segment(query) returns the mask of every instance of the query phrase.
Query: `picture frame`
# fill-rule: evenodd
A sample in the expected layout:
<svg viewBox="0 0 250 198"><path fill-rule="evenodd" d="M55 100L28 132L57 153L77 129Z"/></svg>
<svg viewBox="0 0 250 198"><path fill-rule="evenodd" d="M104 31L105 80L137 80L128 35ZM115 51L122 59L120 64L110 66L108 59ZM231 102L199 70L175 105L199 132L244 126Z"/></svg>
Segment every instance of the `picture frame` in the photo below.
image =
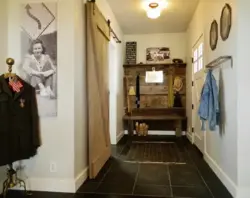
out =
<svg viewBox="0 0 250 198"><path fill-rule="evenodd" d="M171 62L170 55L170 48L166 47L150 47L152 48L147 48L146 51L146 63L148 64L155 63L153 64L169 63Z"/></svg>
<svg viewBox="0 0 250 198"><path fill-rule="evenodd" d="M230 5L229 4L225 4L225 5L222 10L220 20L220 35L223 41L227 40L229 36L231 30L232 22L232 9Z"/></svg>
<svg viewBox="0 0 250 198"><path fill-rule="evenodd" d="M217 46L218 38L218 24L216 20L213 20L210 27L210 46L211 50L215 50Z"/></svg>

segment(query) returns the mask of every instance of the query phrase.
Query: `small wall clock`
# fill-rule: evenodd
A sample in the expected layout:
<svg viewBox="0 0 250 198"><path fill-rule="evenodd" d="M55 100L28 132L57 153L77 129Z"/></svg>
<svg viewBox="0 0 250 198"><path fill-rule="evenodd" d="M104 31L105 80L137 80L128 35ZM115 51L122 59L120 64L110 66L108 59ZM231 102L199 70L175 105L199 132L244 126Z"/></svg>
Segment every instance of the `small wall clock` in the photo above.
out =
<svg viewBox="0 0 250 198"><path fill-rule="evenodd" d="M216 20L213 20L212 24L211 22L210 33L210 48L213 50L215 50L217 45L218 39L218 24Z"/></svg>
<svg viewBox="0 0 250 198"><path fill-rule="evenodd" d="M231 28L232 20L232 10L229 4L225 4L225 5L222 10L221 14L220 23L220 34L223 41L225 41L229 36Z"/></svg>

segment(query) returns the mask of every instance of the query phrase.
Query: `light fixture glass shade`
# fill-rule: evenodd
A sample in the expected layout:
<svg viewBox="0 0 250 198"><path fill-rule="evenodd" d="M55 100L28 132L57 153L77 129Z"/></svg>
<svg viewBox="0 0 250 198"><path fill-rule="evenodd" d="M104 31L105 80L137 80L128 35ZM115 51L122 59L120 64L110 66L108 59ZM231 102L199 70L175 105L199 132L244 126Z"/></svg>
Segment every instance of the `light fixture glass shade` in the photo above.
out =
<svg viewBox="0 0 250 198"><path fill-rule="evenodd" d="M152 19L156 19L156 18L160 17L161 13L161 11L165 9L168 5L168 2L165 0L144 0L142 5L147 14L148 17ZM149 4L151 4L154 3L158 4L158 7L153 8L149 6L151 5Z"/></svg>
<svg viewBox="0 0 250 198"><path fill-rule="evenodd" d="M160 17L161 13L162 12L158 9L151 9L147 11L147 14L148 18L155 19L159 17Z"/></svg>

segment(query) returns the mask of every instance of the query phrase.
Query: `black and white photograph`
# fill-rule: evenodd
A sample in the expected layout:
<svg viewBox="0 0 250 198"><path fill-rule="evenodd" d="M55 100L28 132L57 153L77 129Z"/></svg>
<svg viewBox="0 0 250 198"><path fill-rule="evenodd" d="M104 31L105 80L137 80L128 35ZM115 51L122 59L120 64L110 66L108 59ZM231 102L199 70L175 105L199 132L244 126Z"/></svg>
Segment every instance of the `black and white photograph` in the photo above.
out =
<svg viewBox="0 0 250 198"><path fill-rule="evenodd" d="M146 62L149 63L169 63L170 61L170 49L167 47L156 47L154 48L147 48L146 51Z"/></svg>
<svg viewBox="0 0 250 198"><path fill-rule="evenodd" d="M57 116L57 29L56 20L57 2L47 2L45 3L36 3L22 4L21 7L21 55L22 59L21 63L18 67L19 74L22 78L36 89L37 98L39 114L42 117L50 117Z"/></svg>

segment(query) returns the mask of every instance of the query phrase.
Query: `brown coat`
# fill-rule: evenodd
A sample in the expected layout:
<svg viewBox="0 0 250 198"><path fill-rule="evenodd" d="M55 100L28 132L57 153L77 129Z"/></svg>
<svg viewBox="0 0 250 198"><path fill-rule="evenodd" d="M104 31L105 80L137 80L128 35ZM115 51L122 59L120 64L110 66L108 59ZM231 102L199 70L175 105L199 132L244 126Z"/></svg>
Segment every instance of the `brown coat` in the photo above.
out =
<svg viewBox="0 0 250 198"><path fill-rule="evenodd" d="M36 154L37 149L40 145L39 122L37 104L35 90L32 86L20 79L20 80L23 85L19 93L13 93L3 75L0 78L0 166L12 163L13 162L24 159L28 159Z"/></svg>

